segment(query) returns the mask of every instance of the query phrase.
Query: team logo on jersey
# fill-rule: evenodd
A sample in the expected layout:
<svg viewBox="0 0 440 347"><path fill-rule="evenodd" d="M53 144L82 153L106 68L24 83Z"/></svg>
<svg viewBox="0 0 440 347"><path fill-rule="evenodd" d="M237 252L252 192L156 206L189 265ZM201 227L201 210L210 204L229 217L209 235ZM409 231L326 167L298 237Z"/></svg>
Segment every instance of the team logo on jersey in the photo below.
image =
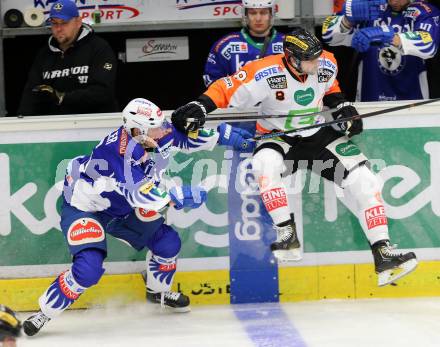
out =
<svg viewBox="0 0 440 347"><path fill-rule="evenodd" d="M77 220L73 222L68 230L67 235L68 243L73 246L103 241L105 237L104 230L101 224L97 220L89 218L83 218Z"/></svg>
<svg viewBox="0 0 440 347"><path fill-rule="evenodd" d="M334 71L326 68L319 68L317 74L319 83L325 83L329 81L332 77L334 75Z"/></svg>
<svg viewBox="0 0 440 347"><path fill-rule="evenodd" d="M282 69L278 66L272 66L267 68L266 68L257 72L255 75L255 81L257 81L261 80L261 79L272 75L277 74L282 72Z"/></svg>
<svg viewBox="0 0 440 347"><path fill-rule="evenodd" d="M405 65L405 60L401 53L399 49L393 46L388 46L378 50L378 59L379 67L382 72L387 75L396 75L401 72Z"/></svg>
<svg viewBox="0 0 440 347"><path fill-rule="evenodd" d="M243 42L230 42L222 49L221 54L225 59L230 60L232 54L243 53L248 53L248 47L247 43Z"/></svg>
<svg viewBox="0 0 440 347"><path fill-rule="evenodd" d="M268 84L271 89L287 89L287 81L286 76L282 75L281 76L277 76L269 77L267 80Z"/></svg>
<svg viewBox="0 0 440 347"><path fill-rule="evenodd" d="M310 104L314 99L315 95L313 88L308 88L305 90L297 90L294 94L294 99L296 103L302 106L306 106Z"/></svg>

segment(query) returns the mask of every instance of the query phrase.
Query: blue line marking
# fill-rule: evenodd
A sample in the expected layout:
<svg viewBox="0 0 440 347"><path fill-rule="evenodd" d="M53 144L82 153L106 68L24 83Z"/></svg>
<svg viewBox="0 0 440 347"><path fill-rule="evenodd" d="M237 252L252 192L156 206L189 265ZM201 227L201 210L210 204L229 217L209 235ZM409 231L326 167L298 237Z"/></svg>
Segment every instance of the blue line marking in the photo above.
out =
<svg viewBox="0 0 440 347"><path fill-rule="evenodd" d="M265 304L254 304L232 305L233 309L236 316L241 322L250 338L256 347L306 347L307 345L299 332L294 326L278 303L267 303Z"/></svg>

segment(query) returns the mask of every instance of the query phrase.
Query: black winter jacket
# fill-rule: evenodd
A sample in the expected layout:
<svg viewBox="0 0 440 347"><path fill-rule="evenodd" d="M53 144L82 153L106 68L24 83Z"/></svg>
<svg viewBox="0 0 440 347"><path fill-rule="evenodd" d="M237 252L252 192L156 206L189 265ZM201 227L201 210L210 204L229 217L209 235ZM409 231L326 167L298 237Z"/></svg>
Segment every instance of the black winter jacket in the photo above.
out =
<svg viewBox="0 0 440 347"><path fill-rule="evenodd" d="M96 36L90 26L83 24L76 41L73 46L69 48L64 52L59 49L56 41L51 35L47 45L40 50L31 68L23 93L18 111L18 115L48 115L115 112L119 111L115 98L116 60L114 53L108 43L100 37ZM33 93L31 89L40 84L46 84L65 94L61 105L56 105L56 103L40 94Z"/></svg>

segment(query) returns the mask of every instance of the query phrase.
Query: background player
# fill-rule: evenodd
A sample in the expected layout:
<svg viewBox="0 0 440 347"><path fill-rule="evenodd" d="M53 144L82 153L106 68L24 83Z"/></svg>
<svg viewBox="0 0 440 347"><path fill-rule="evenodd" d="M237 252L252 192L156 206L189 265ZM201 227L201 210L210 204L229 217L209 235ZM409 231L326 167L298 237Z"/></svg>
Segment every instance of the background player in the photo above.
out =
<svg viewBox="0 0 440 347"><path fill-rule="evenodd" d="M248 62L265 56L282 52L282 45L283 35L277 32L273 26L275 14L275 0L242 0L242 17L243 27L240 32L234 32L227 35L215 42L210 51L207 60L203 77L206 86L208 86L217 79L233 74Z"/></svg>
<svg viewBox="0 0 440 347"><path fill-rule="evenodd" d="M357 101L383 101L424 99L429 98L429 94L425 60L434 57L439 45L439 20L440 12L435 6L424 1L394 0L347 0L342 14L330 17L324 22L322 35L325 42L332 46L350 46L360 53L361 62L358 69Z"/></svg>

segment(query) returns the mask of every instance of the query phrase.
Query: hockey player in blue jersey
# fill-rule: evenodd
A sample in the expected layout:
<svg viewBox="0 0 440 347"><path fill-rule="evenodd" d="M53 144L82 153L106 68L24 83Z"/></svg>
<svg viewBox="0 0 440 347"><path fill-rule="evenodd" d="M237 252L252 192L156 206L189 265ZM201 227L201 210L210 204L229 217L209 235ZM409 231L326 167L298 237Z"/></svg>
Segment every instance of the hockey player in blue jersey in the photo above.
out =
<svg viewBox="0 0 440 347"><path fill-rule="evenodd" d="M283 52L283 34L278 33L273 26L275 13L275 0L242 0L242 15L243 29L238 32L234 32L223 37L214 43L208 56L203 77L206 86L208 86L216 80L220 78L232 75L248 62L272 54L279 54Z"/></svg>
<svg viewBox="0 0 440 347"><path fill-rule="evenodd" d="M222 123L216 130L209 129L199 130L191 138L175 130L174 126L166 121L161 110L149 100L139 98L131 101L123 111L123 125L104 138L93 150L91 155L76 157L69 163L65 177L60 225L73 258L72 266L59 275L39 299L40 311L28 318L23 325L25 333L30 336L36 334L46 322L56 317L76 301L86 289L96 284L104 273L103 262L107 254L106 238L108 234L124 241L137 250L148 248L146 260L147 286L147 300L179 312L189 312L190 300L185 294L170 291L176 268L176 259L181 247L180 237L172 227L166 224L162 215L167 208L196 208L205 202L208 193L200 186L177 186L163 176L169 159L173 151L186 152L210 150L217 144L233 146L237 150L252 150L251 133Z"/></svg>
<svg viewBox="0 0 440 347"><path fill-rule="evenodd" d="M429 98L425 60L433 57L438 49L439 41L439 21L440 11L433 5L425 1L397 0L347 0L343 11L340 15L327 18L323 25L323 41L332 46L344 45L353 47L360 55L361 61L359 68L357 95L357 99L361 101L376 101L409 100Z"/></svg>

